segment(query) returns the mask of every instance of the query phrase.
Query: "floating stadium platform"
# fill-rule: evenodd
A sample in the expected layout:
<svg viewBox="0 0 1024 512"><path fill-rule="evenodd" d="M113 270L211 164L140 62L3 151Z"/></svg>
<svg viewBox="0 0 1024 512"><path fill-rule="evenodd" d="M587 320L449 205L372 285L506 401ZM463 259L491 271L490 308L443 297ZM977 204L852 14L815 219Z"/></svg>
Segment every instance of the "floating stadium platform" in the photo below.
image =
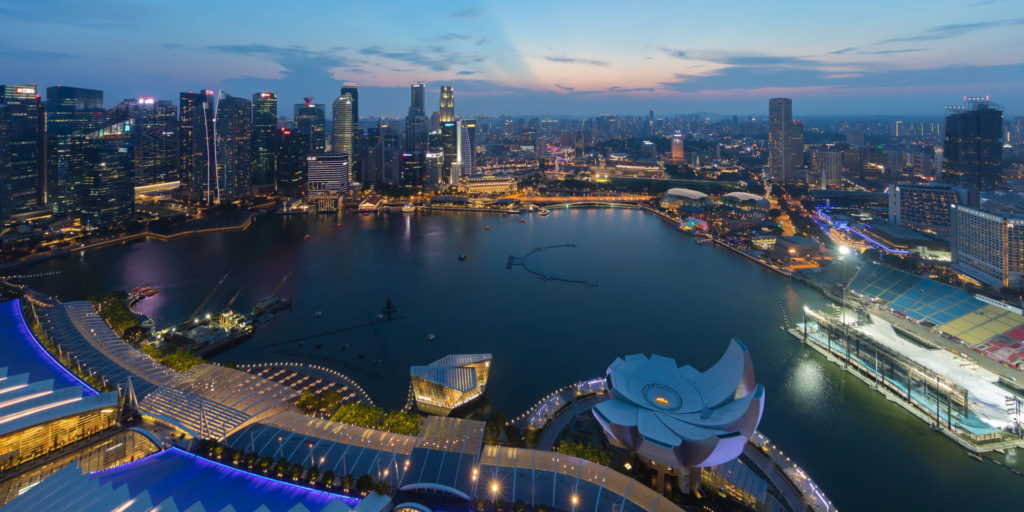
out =
<svg viewBox="0 0 1024 512"><path fill-rule="evenodd" d="M1020 309L969 293L958 288L871 262L863 266L849 284L849 292L859 298L883 307L897 315L911 320L932 329L941 335L962 342L975 351L997 361L1016 368L1021 368L1024 363L1024 318Z"/></svg>

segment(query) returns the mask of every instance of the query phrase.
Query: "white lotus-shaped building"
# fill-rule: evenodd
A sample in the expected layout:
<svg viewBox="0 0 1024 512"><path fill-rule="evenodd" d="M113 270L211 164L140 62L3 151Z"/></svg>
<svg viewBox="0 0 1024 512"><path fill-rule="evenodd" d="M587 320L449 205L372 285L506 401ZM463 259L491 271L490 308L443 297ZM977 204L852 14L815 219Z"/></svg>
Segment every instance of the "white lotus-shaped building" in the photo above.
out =
<svg viewBox="0 0 1024 512"><path fill-rule="evenodd" d="M594 413L613 444L636 452L642 457L670 467L701 467L718 465L736 458L760 421L764 403L764 387L756 383L752 363L748 349L734 337L722 358L713 366L703 373L690 366L679 367L673 359L664 356L636 354L616 359L606 371L610 399L595 406Z"/></svg>

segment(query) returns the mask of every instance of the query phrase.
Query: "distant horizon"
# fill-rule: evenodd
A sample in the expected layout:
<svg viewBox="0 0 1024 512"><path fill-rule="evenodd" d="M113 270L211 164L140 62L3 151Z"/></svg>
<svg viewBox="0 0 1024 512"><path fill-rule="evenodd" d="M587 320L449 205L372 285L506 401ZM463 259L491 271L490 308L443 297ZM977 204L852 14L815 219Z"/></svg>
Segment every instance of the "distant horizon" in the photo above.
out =
<svg viewBox="0 0 1024 512"><path fill-rule="evenodd" d="M895 4L879 0L824 5L806 0L788 0L784 5L746 0L693 6L688 2L659 2L630 9L609 0L592 0L583 11L578 3L525 0L516 3L455 0L441 4L406 0L370 4L309 0L296 7L248 2L242 10L233 3L184 0L171 4L110 0L99 5L66 0L47 0L47 10L15 0L0 0L0 21L5 29L0 61L7 82L80 85L103 90L109 101L141 96L174 99L180 91L201 87L246 93L270 90L294 104L307 95L329 105L345 80L361 84L360 112L403 117L409 104L408 84L419 80L429 85L427 103L435 108L439 84L456 87L456 112L474 115L540 115L577 117L638 112L717 112L765 115L769 97L793 97L795 116L866 115L938 116L966 95L989 95L1015 117L1024 112L1024 12L1007 0L909 0Z"/></svg>

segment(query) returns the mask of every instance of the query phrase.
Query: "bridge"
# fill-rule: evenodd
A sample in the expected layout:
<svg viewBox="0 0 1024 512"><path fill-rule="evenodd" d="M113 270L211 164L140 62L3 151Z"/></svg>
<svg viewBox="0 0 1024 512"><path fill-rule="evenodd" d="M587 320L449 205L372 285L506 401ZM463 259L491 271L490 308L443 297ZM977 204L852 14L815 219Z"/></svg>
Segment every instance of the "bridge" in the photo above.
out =
<svg viewBox="0 0 1024 512"><path fill-rule="evenodd" d="M623 195L621 196L508 196L508 198L516 199L524 203L531 203L539 205L552 205L570 203L594 203L609 204L638 203L648 201L657 197L650 195Z"/></svg>

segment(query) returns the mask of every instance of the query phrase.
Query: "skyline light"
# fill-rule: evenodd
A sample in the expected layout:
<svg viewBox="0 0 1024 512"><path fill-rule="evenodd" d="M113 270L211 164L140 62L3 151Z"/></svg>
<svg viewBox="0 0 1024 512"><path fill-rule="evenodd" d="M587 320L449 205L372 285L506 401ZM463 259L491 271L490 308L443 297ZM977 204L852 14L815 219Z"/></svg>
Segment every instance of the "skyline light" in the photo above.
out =
<svg viewBox="0 0 1024 512"><path fill-rule="evenodd" d="M586 4L586 11L607 13L580 21L581 5L573 2L457 2L434 4L404 0L383 4L346 4L317 0L289 9L254 8L233 2L155 4L116 0L101 5L55 0L46 10L21 2L0 0L0 21L5 27L0 61L9 82L86 87L106 90L108 103L139 96L175 99L179 91L219 88L241 97L256 91L275 91L286 105L312 95L319 103L330 103L343 81L357 82L363 91L363 115L405 115L410 82L425 81L430 105L436 105L439 85L454 85L461 114L575 115L695 112L763 115L765 100L776 95L795 98L795 115L884 114L941 116L943 107L966 95L988 95L1005 106L1009 116L1024 113L1024 55L1017 50L1024 42L1024 11L1012 1L941 0L829 5L793 0L785 6L749 1L716 3L658 2L623 11L621 4L601 0Z"/></svg>

